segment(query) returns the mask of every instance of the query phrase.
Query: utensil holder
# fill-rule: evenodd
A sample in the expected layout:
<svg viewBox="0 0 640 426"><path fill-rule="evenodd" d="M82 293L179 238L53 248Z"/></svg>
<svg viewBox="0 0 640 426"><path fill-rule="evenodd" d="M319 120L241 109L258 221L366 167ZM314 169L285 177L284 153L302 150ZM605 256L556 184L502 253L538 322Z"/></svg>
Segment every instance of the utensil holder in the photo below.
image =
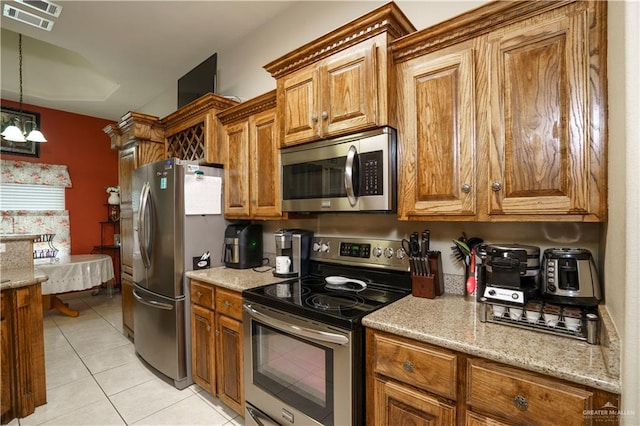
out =
<svg viewBox="0 0 640 426"><path fill-rule="evenodd" d="M434 299L437 295L435 279L434 273L429 275L414 275L411 277L412 281L412 295L416 297L426 298L430 299Z"/></svg>

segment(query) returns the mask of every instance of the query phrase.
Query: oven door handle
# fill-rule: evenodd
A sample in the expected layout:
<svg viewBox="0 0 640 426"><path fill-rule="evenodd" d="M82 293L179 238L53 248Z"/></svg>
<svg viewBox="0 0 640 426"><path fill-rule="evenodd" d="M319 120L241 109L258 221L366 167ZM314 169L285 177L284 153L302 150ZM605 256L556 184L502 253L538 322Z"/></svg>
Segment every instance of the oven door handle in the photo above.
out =
<svg viewBox="0 0 640 426"><path fill-rule="evenodd" d="M294 335L314 339L319 341L337 344L343 346L348 344L349 340L346 336L334 333L331 333L310 328L293 325L288 323L271 317L257 310L250 305L243 305L243 309L254 318L268 325L288 332Z"/></svg>
<svg viewBox="0 0 640 426"><path fill-rule="evenodd" d="M246 405L245 410L251 417L254 421L256 425L261 426L280 426L280 423L276 422L261 411L253 407Z"/></svg>

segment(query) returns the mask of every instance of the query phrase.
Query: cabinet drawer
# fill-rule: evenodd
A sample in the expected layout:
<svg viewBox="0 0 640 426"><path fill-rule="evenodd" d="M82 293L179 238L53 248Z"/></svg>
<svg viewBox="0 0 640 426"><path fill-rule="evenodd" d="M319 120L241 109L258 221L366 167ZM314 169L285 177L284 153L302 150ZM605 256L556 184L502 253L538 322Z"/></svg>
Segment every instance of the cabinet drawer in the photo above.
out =
<svg viewBox="0 0 640 426"><path fill-rule="evenodd" d="M467 364L468 383L466 402L475 410L482 411L513 423L537 425L548 424L576 425L585 423L584 410L593 409L593 393L581 388L572 386L558 380L488 361L476 359L468 359Z"/></svg>
<svg viewBox="0 0 640 426"><path fill-rule="evenodd" d="M197 304L210 309L214 309L214 298L215 290L214 286L199 282L191 279L190 290L191 303Z"/></svg>
<svg viewBox="0 0 640 426"><path fill-rule="evenodd" d="M220 314L229 316L240 321L242 320L242 297L239 292L218 288L217 290L215 308Z"/></svg>
<svg viewBox="0 0 640 426"><path fill-rule="evenodd" d="M451 352L407 339L382 335L375 333L373 341L373 367L375 372L453 400L456 398L457 356Z"/></svg>

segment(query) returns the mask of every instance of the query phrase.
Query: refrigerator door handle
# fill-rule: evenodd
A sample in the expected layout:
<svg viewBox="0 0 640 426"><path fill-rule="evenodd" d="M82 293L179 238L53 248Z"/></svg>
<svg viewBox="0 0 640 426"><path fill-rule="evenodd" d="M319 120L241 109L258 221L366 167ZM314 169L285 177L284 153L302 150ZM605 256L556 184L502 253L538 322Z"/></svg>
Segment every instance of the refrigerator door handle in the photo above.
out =
<svg viewBox="0 0 640 426"><path fill-rule="evenodd" d="M138 238L142 261L145 268L148 269L150 265L149 247L147 247L147 239L148 237L146 233L147 227L147 212L149 203L150 191L150 186L148 182L145 182L142 187L138 217Z"/></svg>
<svg viewBox="0 0 640 426"><path fill-rule="evenodd" d="M170 304L163 303L151 300L147 300L140 296L134 289L133 291L133 295L136 300L143 304L151 307L156 308L167 310L172 310L173 306Z"/></svg>

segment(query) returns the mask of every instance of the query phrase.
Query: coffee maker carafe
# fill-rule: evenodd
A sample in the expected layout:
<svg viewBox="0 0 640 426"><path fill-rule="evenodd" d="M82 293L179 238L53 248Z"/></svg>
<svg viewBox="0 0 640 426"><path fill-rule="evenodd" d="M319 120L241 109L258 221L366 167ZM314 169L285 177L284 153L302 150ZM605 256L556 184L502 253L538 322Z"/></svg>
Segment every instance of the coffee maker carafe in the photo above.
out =
<svg viewBox="0 0 640 426"><path fill-rule="evenodd" d="M292 230L281 229L274 233L276 248L276 256L284 256L290 258L289 271L273 271L274 276L283 278L304 277L309 273L309 263L310 251L313 234L313 232L300 229L290 229Z"/></svg>

